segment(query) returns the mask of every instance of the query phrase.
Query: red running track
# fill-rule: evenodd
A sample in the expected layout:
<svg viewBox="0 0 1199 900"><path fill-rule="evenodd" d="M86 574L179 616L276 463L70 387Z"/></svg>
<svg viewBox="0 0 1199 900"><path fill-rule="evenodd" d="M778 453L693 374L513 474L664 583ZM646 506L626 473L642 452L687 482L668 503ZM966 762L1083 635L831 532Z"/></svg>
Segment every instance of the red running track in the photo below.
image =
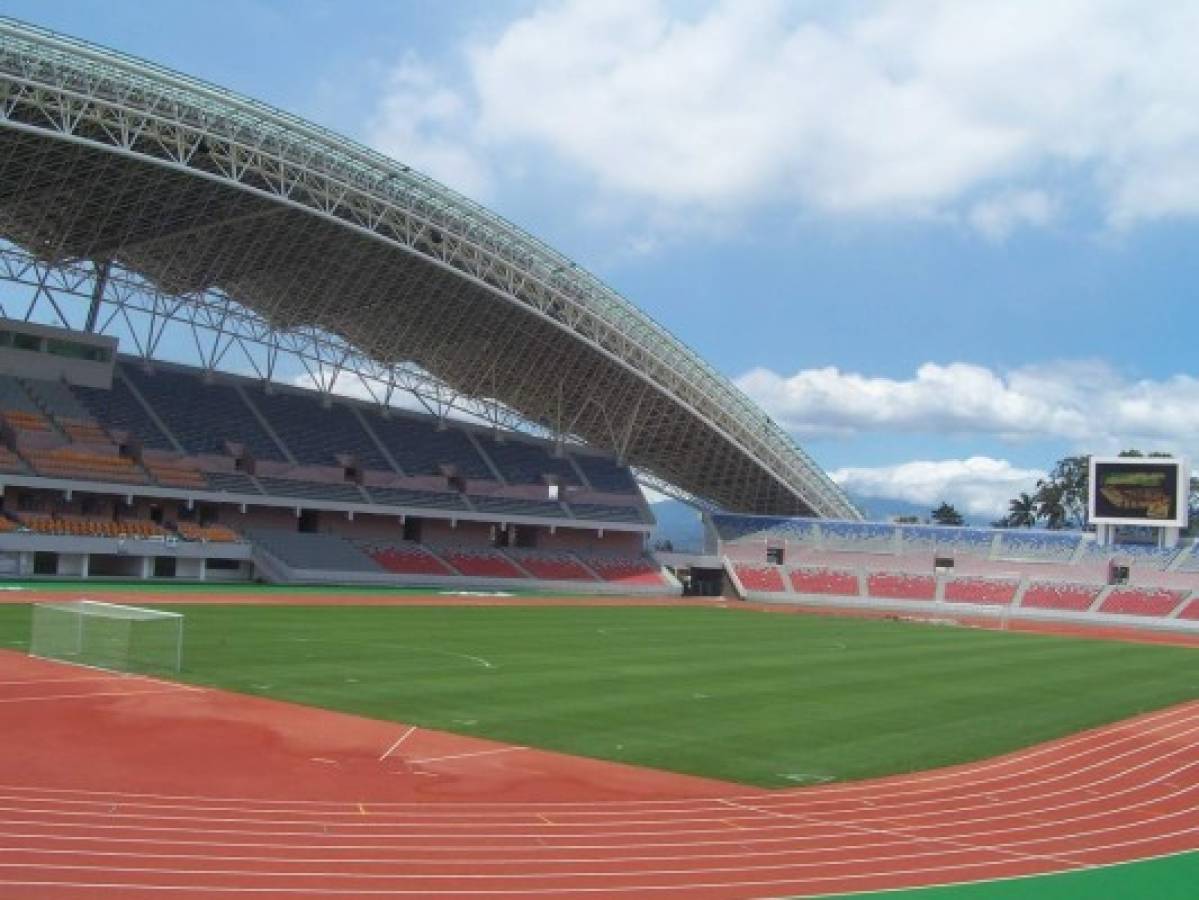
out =
<svg viewBox="0 0 1199 900"><path fill-rule="evenodd" d="M1199 701L981 763L855 784L768 791L533 750L135 676L116 675L0 653L0 898L13 898L424 897L645 897L732 898L819 894L978 880L1073 869L1199 848Z"/></svg>

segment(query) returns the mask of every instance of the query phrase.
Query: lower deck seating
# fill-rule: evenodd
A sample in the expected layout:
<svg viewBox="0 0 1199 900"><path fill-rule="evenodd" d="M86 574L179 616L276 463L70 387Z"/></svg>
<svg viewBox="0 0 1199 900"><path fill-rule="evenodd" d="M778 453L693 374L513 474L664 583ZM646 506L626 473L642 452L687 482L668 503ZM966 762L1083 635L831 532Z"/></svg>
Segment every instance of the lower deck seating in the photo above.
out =
<svg viewBox="0 0 1199 900"><path fill-rule="evenodd" d="M526 571L535 578L550 580L579 581L597 581L596 577L570 552L517 549L510 549L506 552Z"/></svg>
<svg viewBox="0 0 1199 900"><path fill-rule="evenodd" d="M787 589L784 584L780 567L745 563L736 563L734 569L745 590L752 591L779 593L785 593Z"/></svg>
<svg viewBox="0 0 1199 900"><path fill-rule="evenodd" d="M3 514L0 514L0 533L7 533L15 530L19 527L17 523Z"/></svg>
<svg viewBox="0 0 1199 900"><path fill-rule="evenodd" d="M177 534L186 540L201 542L226 543L236 543L242 540L241 536L232 529L226 526L217 524L202 526L186 522L178 522L176 526Z"/></svg>
<svg viewBox="0 0 1199 900"><path fill-rule="evenodd" d="M490 548L447 547L437 549L438 555L463 576L506 578L524 578L529 577L501 552Z"/></svg>
<svg viewBox="0 0 1199 900"><path fill-rule="evenodd" d="M587 565L605 581L648 586L667 586L659 567L648 558L595 556L586 558Z"/></svg>
<svg viewBox="0 0 1199 900"><path fill-rule="evenodd" d="M372 559L386 570L397 574L446 576L455 574L452 569L423 547L417 544L405 543L390 543L382 544L366 542L360 542L359 546L363 548Z"/></svg>
<svg viewBox="0 0 1199 900"><path fill-rule="evenodd" d="M932 575L918 575L899 573L873 573L867 577L867 590L870 597L891 599L934 600L936 591L936 582Z"/></svg>
<svg viewBox="0 0 1199 900"><path fill-rule="evenodd" d="M1017 581L996 579L968 577L950 579L945 585L944 596L945 601L998 605L1007 605L1012 603L1019 585Z"/></svg>
<svg viewBox="0 0 1199 900"><path fill-rule="evenodd" d="M790 571L789 576L792 588L796 593L847 596L859 596L859 578L854 572L822 568L795 568Z"/></svg>
<svg viewBox="0 0 1199 900"><path fill-rule="evenodd" d="M1194 598L1181 611L1178 618L1185 620L1194 621L1199 620L1199 598Z"/></svg>
<svg viewBox="0 0 1199 900"><path fill-rule="evenodd" d="M1070 611L1086 611L1096 600L1101 588L1095 585L1055 583L1032 583L1026 590L1021 602L1021 607Z"/></svg>
<svg viewBox="0 0 1199 900"><path fill-rule="evenodd" d="M1162 589L1139 588L1118 588L1112 590L1100 607L1099 612L1106 613L1160 617L1169 615L1179 604L1185 595L1185 592Z"/></svg>
<svg viewBox="0 0 1199 900"><path fill-rule="evenodd" d="M357 572L382 572L382 568L372 559L347 540L338 535L326 533L310 533L275 529L257 528L248 531L248 536L274 557L293 568L326 571Z"/></svg>

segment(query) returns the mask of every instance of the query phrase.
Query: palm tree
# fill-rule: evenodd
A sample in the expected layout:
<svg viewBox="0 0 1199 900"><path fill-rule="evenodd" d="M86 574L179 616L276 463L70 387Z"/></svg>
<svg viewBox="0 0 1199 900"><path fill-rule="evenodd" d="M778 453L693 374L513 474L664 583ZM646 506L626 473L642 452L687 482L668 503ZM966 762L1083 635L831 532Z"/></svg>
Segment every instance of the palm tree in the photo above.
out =
<svg viewBox="0 0 1199 900"><path fill-rule="evenodd" d="M1032 527L1036 521L1038 510L1038 502L1036 498L1023 491L1018 497L1009 501L1009 514L1007 518L1008 524L1013 527Z"/></svg>
<svg viewBox="0 0 1199 900"><path fill-rule="evenodd" d="M931 511L931 516L933 521L940 525L961 526L964 521L962 515L951 505L943 501L938 507Z"/></svg>
<svg viewBox="0 0 1199 900"><path fill-rule="evenodd" d="M1060 484L1048 482L1038 482L1038 489L1034 498L1037 504L1037 517L1045 522L1046 526L1051 529L1058 529L1066 527L1068 519L1067 509L1063 501L1063 488Z"/></svg>

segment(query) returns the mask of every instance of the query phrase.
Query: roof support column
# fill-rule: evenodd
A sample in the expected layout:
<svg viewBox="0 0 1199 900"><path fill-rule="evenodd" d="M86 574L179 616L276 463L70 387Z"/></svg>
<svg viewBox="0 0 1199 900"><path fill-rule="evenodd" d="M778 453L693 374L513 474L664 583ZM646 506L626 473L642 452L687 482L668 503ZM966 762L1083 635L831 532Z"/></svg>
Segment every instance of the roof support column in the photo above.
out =
<svg viewBox="0 0 1199 900"><path fill-rule="evenodd" d="M96 329L100 308L108 281L111 261L107 259L93 262L95 272L94 279L94 285L85 324L85 332L94 333Z"/></svg>

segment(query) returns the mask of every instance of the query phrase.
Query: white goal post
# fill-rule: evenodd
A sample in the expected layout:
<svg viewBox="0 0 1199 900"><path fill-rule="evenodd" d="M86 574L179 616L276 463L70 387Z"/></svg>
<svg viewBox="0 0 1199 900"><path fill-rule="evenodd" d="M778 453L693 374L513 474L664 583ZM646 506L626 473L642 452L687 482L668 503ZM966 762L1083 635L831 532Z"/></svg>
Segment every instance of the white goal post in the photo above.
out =
<svg viewBox="0 0 1199 900"><path fill-rule="evenodd" d="M30 655L120 671L180 671L182 662L183 614L88 600L69 602L46 602L33 604Z"/></svg>

